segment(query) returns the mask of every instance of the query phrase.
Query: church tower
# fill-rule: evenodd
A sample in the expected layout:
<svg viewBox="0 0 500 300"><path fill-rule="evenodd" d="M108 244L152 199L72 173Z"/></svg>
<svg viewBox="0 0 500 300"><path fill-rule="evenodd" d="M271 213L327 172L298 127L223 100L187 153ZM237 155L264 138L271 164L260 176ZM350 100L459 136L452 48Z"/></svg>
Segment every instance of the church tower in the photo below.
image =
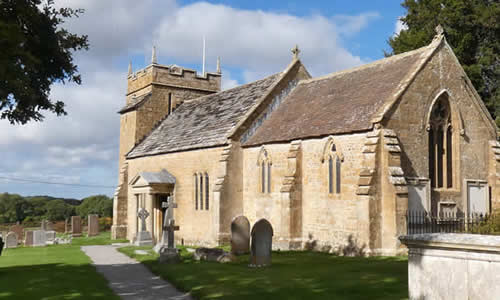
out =
<svg viewBox="0 0 500 300"><path fill-rule="evenodd" d="M126 154L138 143L162 120L175 110L175 108L187 100L195 98L220 91L221 87L221 75L219 61L216 72L208 72L200 75L194 70L172 65L161 65L157 63L156 51L153 46L151 64L143 69L133 73L130 64L127 82L126 104L120 111L120 136L119 165L122 166Z"/></svg>
<svg viewBox="0 0 500 300"><path fill-rule="evenodd" d="M114 201L114 222L112 230L113 238L120 238L126 236L127 224L127 195L126 186L128 182L128 175L125 157L129 151L150 133L155 126L164 119L185 101L209 94L219 92L221 88L221 80L220 63L218 59L216 72L205 72L200 75L194 70L185 68L175 65L161 65L157 63L156 49L153 46L151 64L133 73L131 64L129 64L127 80L126 105L119 111L120 117L119 173L119 179Z"/></svg>

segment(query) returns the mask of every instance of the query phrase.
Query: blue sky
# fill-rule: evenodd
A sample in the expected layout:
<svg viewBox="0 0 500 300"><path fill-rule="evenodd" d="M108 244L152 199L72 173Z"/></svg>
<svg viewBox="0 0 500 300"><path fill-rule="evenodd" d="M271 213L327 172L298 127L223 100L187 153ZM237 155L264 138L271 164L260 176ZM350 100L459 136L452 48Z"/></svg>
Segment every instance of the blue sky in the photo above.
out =
<svg viewBox="0 0 500 300"><path fill-rule="evenodd" d="M118 176L119 116L116 112L125 104L126 72L130 60L135 71L149 64L152 46L156 44L159 64L175 64L201 70L202 36L207 38L207 71L214 71L217 56L221 56L223 76L223 88L227 89L283 70L291 60L290 49L297 43L302 50L300 58L314 77L383 58L383 50L388 50L387 39L401 27L396 20L405 13L399 1L219 1L201 2L197 1L153 0L136 1L132 0L58 0L55 5L85 8L85 14L79 18L70 20L65 25L70 31L89 36L91 50L75 54L75 60L82 75L82 84L53 85L51 96L66 102L68 115L60 118L48 114L44 122L13 126L4 120L0 120L0 149L2 156L0 167L0 192L18 193L22 195L47 195L79 199L96 194L113 195ZM68 184L64 185L39 184L31 182L18 182L4 178L14 178ZM106 187L85 187L76 185L97 185Z"/></svg>

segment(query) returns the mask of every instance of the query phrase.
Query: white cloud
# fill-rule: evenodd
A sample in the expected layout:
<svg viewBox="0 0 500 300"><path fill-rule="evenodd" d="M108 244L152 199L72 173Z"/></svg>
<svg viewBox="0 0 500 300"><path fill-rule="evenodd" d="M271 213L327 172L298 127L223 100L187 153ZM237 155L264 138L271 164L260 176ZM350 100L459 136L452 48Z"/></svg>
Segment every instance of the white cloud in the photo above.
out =
<svg viewBox="0 0 500 300"><path fill-rule="evenodd" d="M402 30L404 30L408 29L408 26L401 21L402 16L399 16L395 24L394 32L394 36L398 36Z"/></svg>
<svg viewBox="0 0 500 300"><path fill-rule="evenodd" d="M12 177L42 178L73 183L98 183L107 185L116 182L119 133L119 116L116 112L124 105L126 85L124 61L133 56L145 55L145 59L149 61L151 45L156 44L160 56L159 63L192 64L201 61L202 37L206 35L208 71L214 70L217 56L221 56L223 71L222 87L226 89L283 70L291 60L290 49L297 43L301 49L301 59L314 76L362 64L364 60L349 52L343 45L342 40L356 34L378 17L378 13L368 12L353 16L324 16L317 14L301 17L280 13L239 9L202 2L181 6L173 0L159 1L112 0L108 1L68 0L58 0L56 5L85 8L85 13L78 18L72 18L64 25L72 32L89 35L90 50L77 53L74 57L82 75L83 85L68 84L52 86L52 99L64 100L69 115L62 117L57 117L47 112L45 122L14 126L0 119L0 150L3 155L0 174L8 174ZM243 76L240 80L229 70L239 70Z"/></svg>

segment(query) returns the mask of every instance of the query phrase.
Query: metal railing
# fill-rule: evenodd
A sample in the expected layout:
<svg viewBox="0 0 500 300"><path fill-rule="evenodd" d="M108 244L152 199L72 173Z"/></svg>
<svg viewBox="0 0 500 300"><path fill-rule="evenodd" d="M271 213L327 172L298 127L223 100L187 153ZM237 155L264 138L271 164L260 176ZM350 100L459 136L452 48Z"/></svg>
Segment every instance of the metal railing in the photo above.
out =
<svg viewBox="0 0 500 300"><path fill-rule="evenodd" d="M407 223L407 234L439 233L477 233L479 227L482 226L488 222L492 216L487 214L474 214L465 215L464 213L444 212L434 215L424 211L408 211L406 215Z"/></svg>

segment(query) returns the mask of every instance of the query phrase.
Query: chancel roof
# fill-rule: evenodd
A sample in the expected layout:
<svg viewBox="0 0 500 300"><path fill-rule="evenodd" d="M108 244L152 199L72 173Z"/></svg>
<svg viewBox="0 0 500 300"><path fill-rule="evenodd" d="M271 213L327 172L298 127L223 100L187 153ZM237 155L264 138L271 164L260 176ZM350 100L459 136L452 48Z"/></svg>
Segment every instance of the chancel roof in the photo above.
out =
<svg viewBox="0 0 500 300"><path fill-rule="evenodd" d="M400 89L405 80L428 55L432 50L430 45L416 50L387 58L356 68L312 79L301 81L283 102L243 146L253 146L267 143L278 142L337 134L365 131L372 128L374 118Z"/></svg>
<svg viewBox="0 0 500 300"><path fill-rule="evenodd" d="M191 100L185 102L166 118L141 142L128 153L127 158L132 158L186 150L217 146L227 144L228 134L251 108L255 106L282 77L282 73L277 73L266 78L231 89Z"/></svg>

